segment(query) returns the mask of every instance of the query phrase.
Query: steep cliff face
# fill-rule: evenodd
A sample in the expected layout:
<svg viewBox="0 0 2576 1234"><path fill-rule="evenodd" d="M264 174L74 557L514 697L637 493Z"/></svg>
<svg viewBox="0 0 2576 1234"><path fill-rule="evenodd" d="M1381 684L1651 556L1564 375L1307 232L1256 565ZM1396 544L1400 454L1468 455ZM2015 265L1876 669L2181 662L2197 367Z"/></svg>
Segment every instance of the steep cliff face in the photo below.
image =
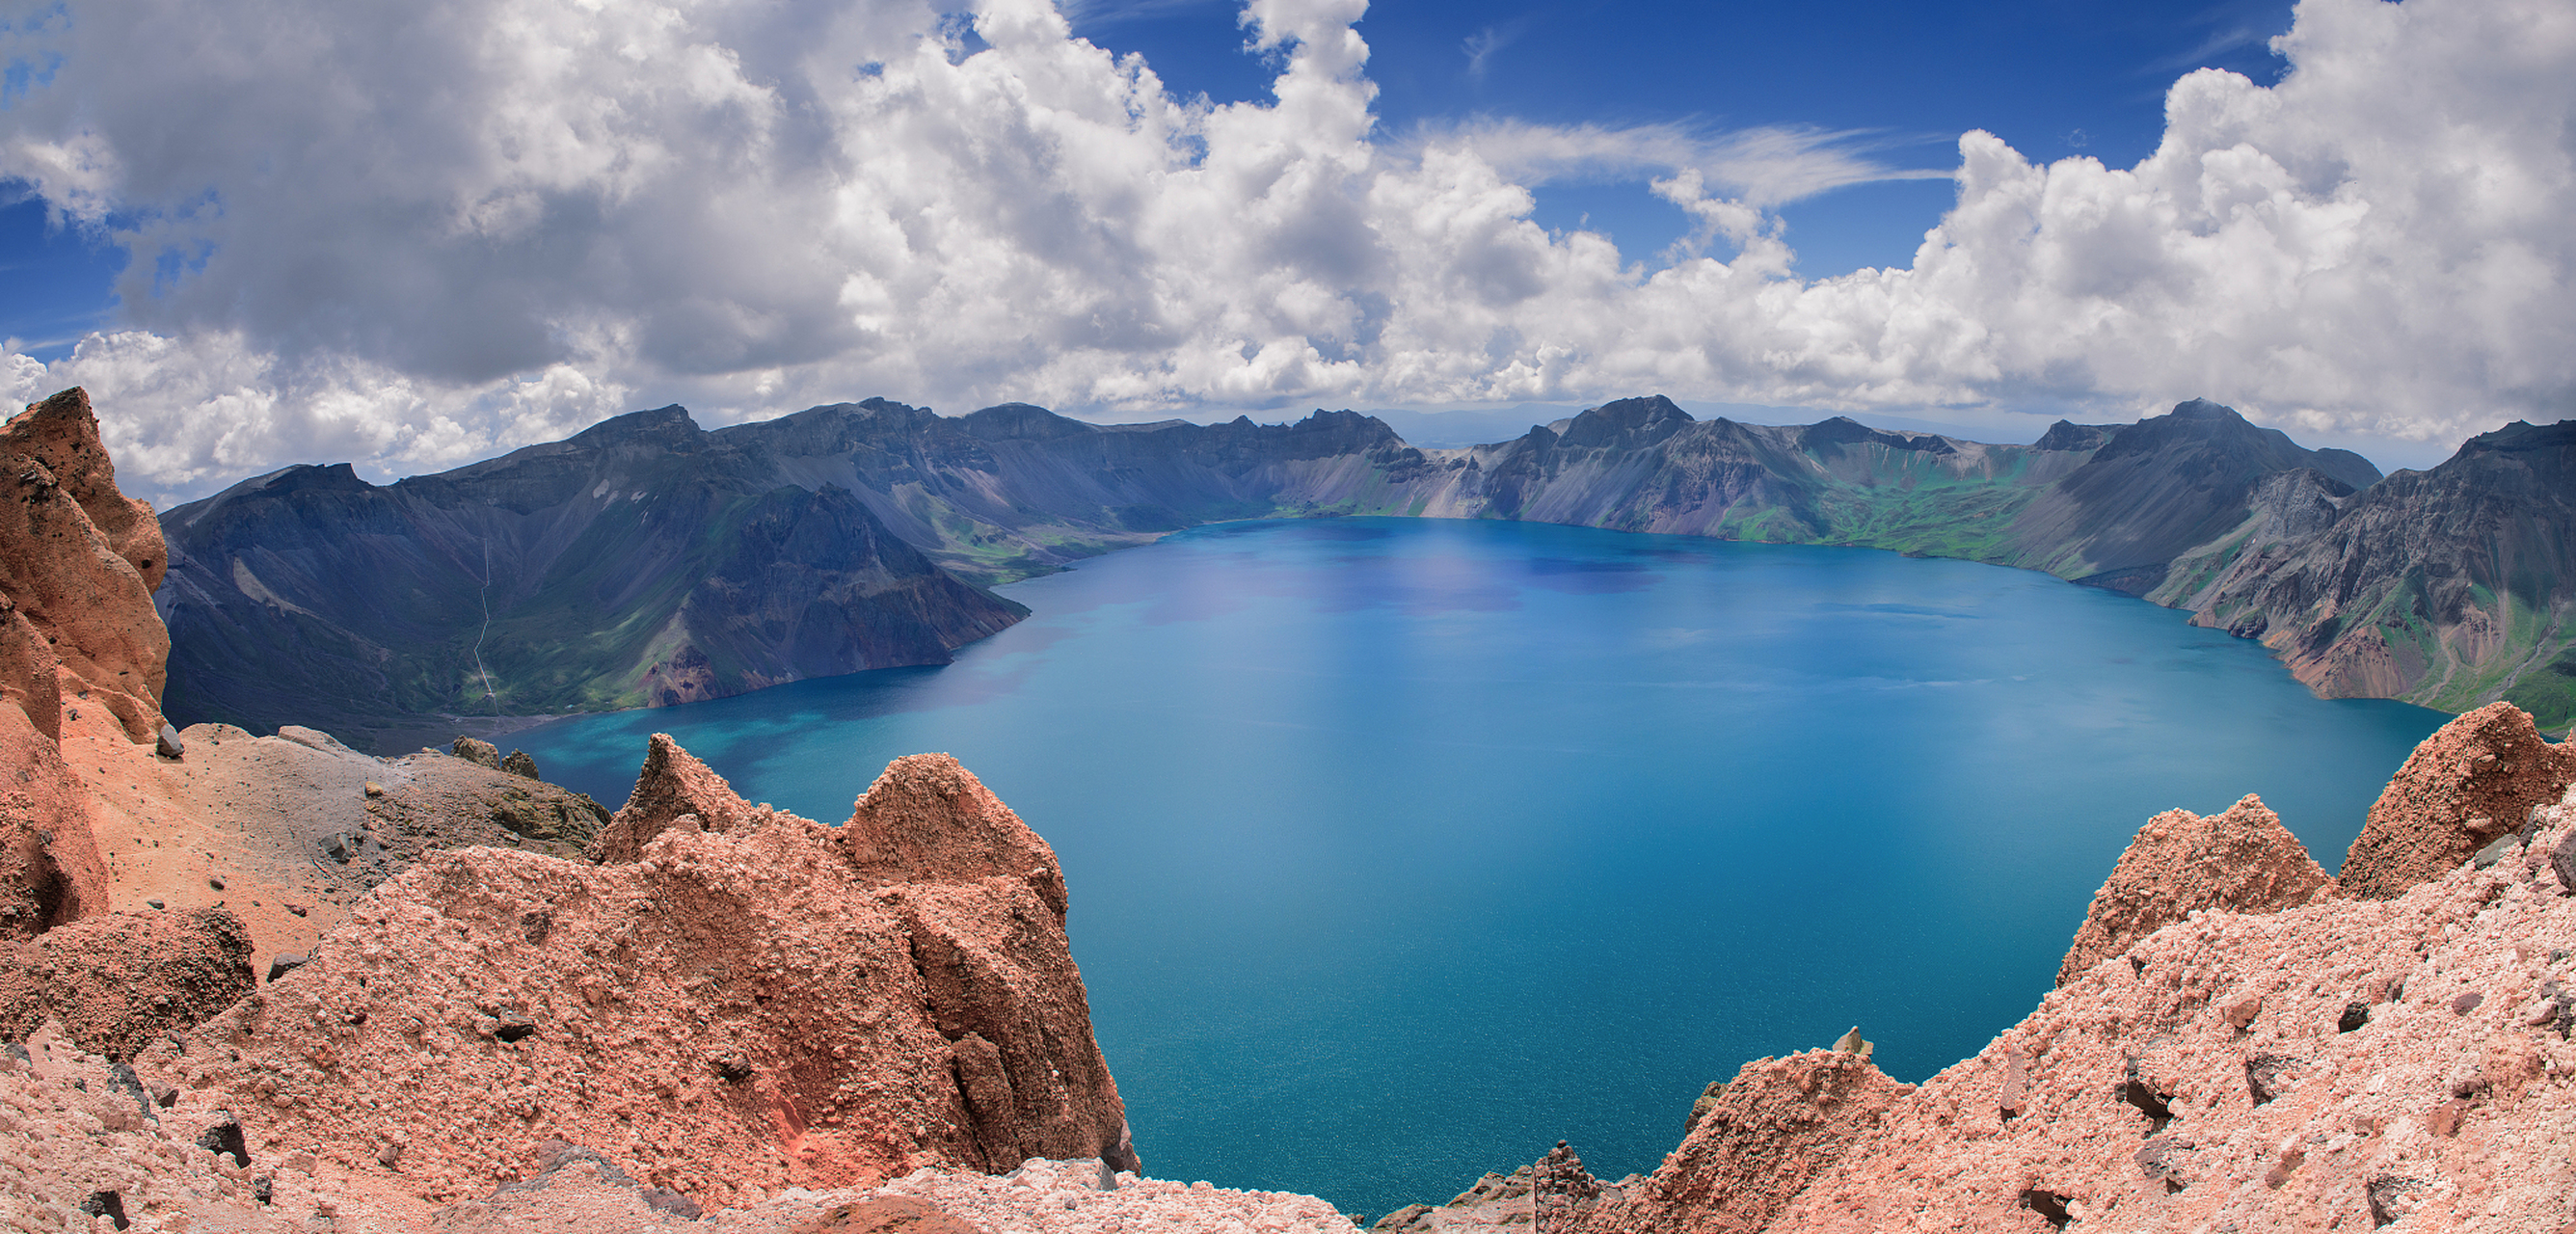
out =
<svg viewBox="0 0 2576 1234"><path fill-rule="evenodd" d="M2521 423L2470 440L2455 457L2427 472L2402 472L2344 502L2329 526L2239 558L2192 602L2198 622L2262 640L2281 654L2300 678L2328 697L2398 697L2456 711L2500 698L2522 706L2553 731L2576 720L2576 520L2576 420L2545 427Z"/></svg>
<svg viewBox="0 0 2576 1234"><path fill-rule="evenodd" d="M233 1109L256 1156L320 1144L322 1155L430 1201L481 1195L516 1177L544 1139L595 1146L647 1182L719 1204L785 1186L873 1185L928 1165L1004 1171L1031 1157L1106 1159L1114 1169L1137 1169L1116 1087L1092 1037L1086 999L1064 935L1062 884L1051 851L950 759L899 761L857 805L860 817L900 814L922 859L890 864L853 855L864 821L839 830L739 800L663 738L631 801L692 804L638 844L634 863L595 865L483 847L430 856L381 888L308 962L188 1034L145 1051L137 1067L184 1090L180 1106Z"/></svg>
<svg viewBox="0 0 2576 1234"><path fill-rule="evenodd" d="M372 487L345 466L289 468L170 512L171 578L159 601L176 645L171 713L183 721L223 720L259 730L290 723L322 726L361 746L381 746L382 725L410 716L522 714L682 702L864 668L945 662L954 648L1014 623L1026 610L947 575L889 530L848 489L785 483L768 461L698 429L678 407L616 418L572 438L451 472Z"/></svg>

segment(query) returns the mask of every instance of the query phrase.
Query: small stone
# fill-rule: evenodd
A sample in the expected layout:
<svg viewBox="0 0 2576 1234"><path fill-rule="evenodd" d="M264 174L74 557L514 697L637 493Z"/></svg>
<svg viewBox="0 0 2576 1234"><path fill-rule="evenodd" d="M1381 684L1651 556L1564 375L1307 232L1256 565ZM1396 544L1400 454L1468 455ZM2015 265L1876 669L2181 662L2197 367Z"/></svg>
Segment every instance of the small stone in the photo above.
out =
<svg viewBox="0 0 2576 1234"><path fill-rule="evenodd" d="M156 898L146 900L147 906L152 909L159 910L166 908L164 901Z"/></svg>
<svg viewBox="0 0 2576 1234"><path fill-rule="evenodd" d="M496 1024L491 1030L491 1037L505 1043L515 1043L533 1034L536 1030L536 1025L526 1013L516 1008L504 1008L495 1013Z"/></svg>
<svg viewBox="0 0 2576 1234"><path fill-rule="evenodd" d="M739 1053L728 1053L713 1060L713 1066L717 1074L726 1081L739 1083L750 1078L754 1073L753 1065Z"/></svg>
<svg viewBox="0 0 2576 1234"><path fill-rule="evenodd" d="M2550 853L2550 864L2558 878L2562 895L2576 895L2576 828L2571 828Z"/></svg>
<svg viewBox="0 0 2576 1234"><path fill-rule="evenodd" d="M2348 1002L2337 1021L2337 1031L2344 1033L2353 1032L2366 1025L2370 1014L2369 1004L2358 1001Z"/></svg>
<svg viewBox="0 0 2576 1234"><path fill-rule="evenodd" d="M237 1165L248 1166L249 1158L242 1124L228 1110L213 1111L213 1120L195 1141L197 1146L221 1155L232 1155Z"/></svg>
<svg viewBox="0 0 2576 1234"><path fill-rule="evenodd" d="M266 979L270 983L274 983L287 974L307 964L307 956L294 953L280 953L273 957Z"/></svg>
<svg viewBox="0 0 2576 1234"><path fill-rule="evenodd" d="M253 1179L250 1190L255 1201L263 1206L273 1203L274 1187L273 1176L262 1175Z"/></svg>
<svg viewBox="0 0 2576 1234"><path fill-rule="evenodd" d="M2365 1189L2374 1228L2385 1227L2416 1211L2431 1190L2431 1185L2424 1180L2409 1177L2381 1176L2372 1180Z"/></svg>
<svg viewBox="0 0 2576 1234"><path fill-rule="evenodd" d="M308 905L291 902L286 902L282 905L289 913L300 918L308 915L310 910Z"/></svg>
<svg viewBox="0 0 2576 1234"><path fill-rule="evenodd" d="M2451 1002L2451 1008L2456 1014L2465 1016L2481 1005L2483 1001L2483 993L2471 990L2456 997Z"/></svg>
<svg viewBox="0 0 2576 1234"><path fill-rule="evenodd" d="M130 1222L125 1212L119 1191L103 1190L92 1193L81 1205L79 1211L92 1217L106 1217L112 1224L114 1229L121 1231L130 1228Z"/></svg>
<svg viewBox="0 0 2576 1234"><path fill-rule="evenodd" d="M399 1142L387 1142L375 1153L375 1158L379 1165L387 1169L396 1169L403 1155L404 1145Z"/></svg>
<svg viewBox="0 0 2576 1234"><path fill-rule="evenodd" d="M182 759L184 755L184 743L177 729L173 726L165 722L160 728L156 744L156 754L160 757L176 760Z"/></svg>
<svg viewBox="0 0 2576 1234"><path fill-rule="evenodd" d="M2257 1053L2244 1064L2252 1104L2259 1105L2268 1103L2285 1091L2296 1070L2305 1065L2305 1060L2277 1053Z"/></svg>
<svg viewBox="0 0 2576 1234"><path fill-rule="evenodd" d="M364 785L364 795L371 798L382 797L385 791L381 785L373 781L366 781Z"/></svg>
<svg viewBox="0 0 2576 1234"><path fill-rule="evenodd" d="M1105 1159L1099 1163L1096 1189L1102 1191L1115 1191L1119 1187L1115 1172Z"/></svg>
<svg viewBox="0 0 2576 1234"><path fill-rule="evenodd" d="M2519 850L2522 840L2521 836L2513 832L2507 832L2479 849L2472 858L2474 866L2479 869L2489 869Z"/></svg>
<svg viewBox="0 0 2576 1234"><path fill-rule="evenodd" d="M219 876L209 876L207 883L211 889L221 891L226 889L226 882Z"/></svg>

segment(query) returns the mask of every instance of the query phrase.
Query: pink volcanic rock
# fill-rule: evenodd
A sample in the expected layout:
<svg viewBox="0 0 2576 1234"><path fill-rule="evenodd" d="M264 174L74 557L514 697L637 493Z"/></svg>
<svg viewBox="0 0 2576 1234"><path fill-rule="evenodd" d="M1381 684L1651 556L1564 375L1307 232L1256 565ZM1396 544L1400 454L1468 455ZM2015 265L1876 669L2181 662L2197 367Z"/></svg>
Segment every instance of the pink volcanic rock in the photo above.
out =
<svg viewBox="0 0 2576 1234"><path fill-rule="evenodd" d="M0 453L24 453L47 467L107 541L110 549L135 567L149 591L156 591L167 569L166 547L156 516L148 502L125 497L116 487L114 466L104 446L87 391L75 386L32 406L0 429Z"/></svg>
<svg viewBox="0 0 2576 1234"><path fill-rule="evenodd" d="M2061 965L2058 981L2061 986L2105 959L2126 952L2133 943L2197 910L2214 908L2243 913L2259 913L2302 904L2332 891L2333 882L2257 796L2247 795L2224 813L2204 818L2176 808L2154 816L2139 830L2095 898Z"/></svg>
<svg viewBox="0 0 2576 1234"><path fill-rule="evenodd" d="M183 913L116 914L65 924L19 945L0 972L0 1039L21 1040L48 1017L59 1017L70 1040L83 1050L117 1061L129 1060L160 1032L191 1026L213 1016L254 989L250 937L240 921L228 911L210 908Z"/></svg>
<svg viewBox="0 0 2576 1234"><path fill-rule="evenodd" d="M603 863L622 863L636 861L647 843L685 817L691 829L729 831L754 815L754 809L735 793L721 776L688 752L667 734L652 734L646 760L628 800L599 834L596 854Z"/></svg>
<svg viewBox="0 0 2576 1234"><path fill-rule="evenodd" d="M1541 1203L1541 1234L1655 1234L1683 1230L1720 1234L1747 1234L1769 1228L1776 1214L1816 1177L1858 1146L1871 1143L1885 1117L1914 1087L1894 1082L1860 1055L1825 1049L1747 1063L1661 1167L1639 1183L1605 1190L1597 1201L1560 1216Z"/></svg>
<svg viewBox="0 0 2576 1234"><path fill-rule="evenodd" d="M152 606L151 592L165 568L159 531L147 507L120 496L85 394L75 388L31 407L0 429L0 592L43 634L80 693L116 716L131 741L150 744L161 726L159 702L166 672L168 635Z"/></svg>
<svg viewBox="0 0 2576 1234"><path fill-rule="evenodd" d="M1894 1230L2026 1232L2428 1230L2567 1232L2576 1222L2576 1042L2576 906L2552 859L2576 837L2576 806L2541 810L2533 840L2488 869L2462 864L2391 899L2324 898L2262 915L2201 908L2131 944L2128 961L2086 967L1978 1054L1911 1088L1863 1089L1867 1120L1797 1119L1796 1084L1771 1084L1774 1132L1752 1134L1726 1154L1705 1154L1719 1187L1674 1187L1711 1146L1697 1127L1648 1187L1602 1200L1580 1228L1872 1234ZM1802 1057L1754 1066L1791 1081Z"/></svg>
<svg viewBox="0 0 2576 1234"><path fill-rule="evenodd" d="M634 864L598 866L481 847L432 856L379 888L303 967L136 1065L190 1093L182 1103L221 1104L241 1115L255 1155L301 1147L428 1200L478 1196L520 1176L540 1140L592 1147L638 1180L717 1205L756 1187L869 1185L932 1164L1003 1170L1031 1157L1102 1157L1133 1170L1121 1101L1092 1035L1086 998L1057 913L1025 878L923 868L901 883L865 878L830 827L743 802L664 738L639 783L637 801L681 800L729 822L723 831L668 827L643 844Z"/></svg>
<svg viewBox="0 0 2576 1234"><path fill-rule="evenodd" d="M845 848L865 879L890 882L912 881L926 871L943 871L948 878L998 876L1025 879L1061 918L1068 905L1060 867L1051 847L956 760L947 754L916 754L895 760L856 803L851 821L839 831Z"/></svg>
<svg viewBox="0 0 2576 1234"><path fill-rule="evenodd" d="M0 940L30 937L58 925L104 911L110 899L110 877L96 843L88 790L65 763L58 744L12 702L0 702L0 769L0 836Z"/></svg>
<svg viewBox="0 0 2576 1234"><path fill-rule="evenodd" d="M2346 895L2390 899L2461 864L2494 838L2523 826L2533 806L2554 803L2576 778L2576 750L2546 742L2526 712L2500 701L2461 715L2420 744L2383 792L2345 858L2338 882Z"/></svg>

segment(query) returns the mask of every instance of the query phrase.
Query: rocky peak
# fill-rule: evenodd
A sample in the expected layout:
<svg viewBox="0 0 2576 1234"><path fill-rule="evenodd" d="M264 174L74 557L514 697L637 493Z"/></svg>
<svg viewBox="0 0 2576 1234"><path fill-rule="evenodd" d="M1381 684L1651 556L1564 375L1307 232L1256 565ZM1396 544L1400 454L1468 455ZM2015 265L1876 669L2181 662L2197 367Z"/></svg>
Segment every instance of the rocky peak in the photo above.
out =
<svg viewBox="0 0 2576 1234"><path fill-rule="evenodd" d="M114 467L102 440L100 429L85 389L76 386L33 405L0 429L0 452L22 453L44 465L107 541L111 550L132 564L143 577L147 590L158 588L167 565L163 537L150 504L123 496L116 486Z"/></svg>
<svg viewBox="0 0 2576 1234"><path fill-rule="evenodd" d="M2179 404L2165 416L2145 418L2116 434L2095 456L2096 464L2129 455L2182 451L2199 453L2208 460L2198 468L2213 480L2231 476L2241 482L2269 472L2311 466L2358 490L2377 482L2383 475L2363 457L2345 450L2305 450L2279 430L2259 427L2244 419L2236 410L2201 398Z"/></svg>
<svg viewBox="0 0 2576 1234"><path fill-rule="evenodd" d="M1870 427L1848 417L1838 416L1796 430L1801 448L1814 448L1820 445L1868 442L1892 448L1935 454L1953 454L1957 451L1947 438L1935 434L1891 432Z"/></svg>
<svg viewBox="0 0 2576 1234"><path fill-rule="evenodd" d="M2080 425L2061 419L2053 424L2031 448L2043 451L2080 451L2097 449L2117 435L2127 425Z"/></svg>
<svg viewBox="0 0 2576 1234"><path fill-rule="evenodd" d="M749 820L756 811L718 774L664 733L652 734L645 761L628 800L599 835L596 852L600 861L615 864L637 861L646 845L682 818L692 819L696 829L727 832Z"/></svg>
<svg viewBox="0 0 2576 1234"><path fill-rule="evenodd" d="M1098 432L1095 427L1029 404L1012 402L981 409L961 418L961 426L975 437L989 441L1012 440L1044 440Z"/></svg>
<svg viewBox="0 0 2576 1234"><path fill-rule="evenodd" d="M2223 813L2205 818L2177 808L2154 816L2140 829L2100 888L2061 965L2057 983L2062 986L2104 960L2124 953L2139 940L2201 908L2259 914L2304 904L2332 892L2334 883L2258 797L2248 794Z"/></svg>
<svg viewBox="0 0 2576 1234"><path fill-rule="evenodd" d="M2455 869L2485 845L2532 822L2536 807L2555 805L2576 778L2576 748L2546 742L2527 713L2500 701L2459 716L2418 746L2380 796L2344 860L2339 881L2346 895L2387 900Z"/></svg>
<svg viewBox="0 0 2576 1234"><path fill-rule="evenodd" d="M1067 896L1060 867L1052 848L954 758L946 754L916 754L895 760L855 804L852 819L839 831L841 842L863 878L884 882L968 881L997 876L1025 881L1062 921L1067 911Z"/></svg>
<svg viewBox="0 0 2576 1234"><path fill-rule="evenodd" d="M676 450L693 449L706 434L685 408L677 403L660 408L638 411L607 418L567 440L566 445L604 446L647 442Z"/></svg>
<svg viewBox="0 0 2576 1234"><path fill-rule="evenodd" d="M1812 1050L1746 1064L1658 1169L1641 1182L1602 1190L1596 1202L1568 1204L1571 1219L1548 1230L1550 1234L1662 1234L1679 1230L1762 1232L1803 1189L1877 1132L1883 1119L1915 1086L1894 1082L1861 1055L1837 1050ZM1580 1196L1582 1187L1559 1188Z"/></svg>
<svg viewBox="0 0 2576 1234"><path fill-rule="evenodd" d="M2576 420L2563 420L2551 425L2541 426L2518 420L2497 430L2473 437L2462 445L2459 454L2492 452L2507 453L2576 449Z"/></svg>
<svg viewBox="0 0 2576 1234"><path fill-rule="evenodd" d="M1570 419L1562 434L1562 444L1573 447L1611 447L1632 449L1659 444L1696 421L1663 395L1616 400L1587 410Z"/></svg>

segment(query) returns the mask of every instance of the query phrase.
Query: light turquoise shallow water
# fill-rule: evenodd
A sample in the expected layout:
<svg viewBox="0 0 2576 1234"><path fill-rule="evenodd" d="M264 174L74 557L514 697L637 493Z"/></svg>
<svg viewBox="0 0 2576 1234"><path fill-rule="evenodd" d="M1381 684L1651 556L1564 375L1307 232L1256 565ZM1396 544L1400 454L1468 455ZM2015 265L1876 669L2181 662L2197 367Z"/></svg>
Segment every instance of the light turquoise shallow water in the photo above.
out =
<svg viewBox="0 0 2576 1234"><path fill-rule="evenodd" d="M1915 1081L1968 1054L2035 1005L2098 883L2148 814L2177 805L2206 814L2257 791L2331 868L2404 755L2446 717L2401 703L2316 700L2257 646L2185 625L2183 615L2030 572L1856 550L1749 545L1518 523L1373 519L1219 524L1005 589L1037 614L941 668L862 673L683 708L584 718L519 735L551 778L621 802L651 731L670 731L750 798L836 822L889 758L926 749L952 751L1055 845L1072 888L1071 938L1143 1158L1157 1176L1317 1193L1369 1214L1450 1196L1483 1172L1530 1161L1565 1137L1605 1176L1652 1168L1675 1143L1692 1097L1747 1059L1826 1044L1857 1022L1891 1075Z"/></svg>

